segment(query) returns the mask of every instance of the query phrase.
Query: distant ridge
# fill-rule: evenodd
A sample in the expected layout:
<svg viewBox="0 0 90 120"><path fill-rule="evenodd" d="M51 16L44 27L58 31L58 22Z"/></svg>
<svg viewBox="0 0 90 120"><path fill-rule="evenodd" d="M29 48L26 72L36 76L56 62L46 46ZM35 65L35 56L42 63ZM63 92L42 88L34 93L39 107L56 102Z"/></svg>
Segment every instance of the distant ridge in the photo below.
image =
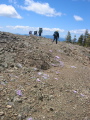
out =
<svg viewBox="0 0 90 120"><path fill-rule="evenodd" d="M43 37L53 39L53 35L43 35ZM59 38L59 41L65 41L65 38Z"/></svg>
<svg viewBox="0 0 90 120"><path fill-rule="evenodd" d="M53 35L42 35L42 37L53 39ZM61 38L60 36L59 41L66 41L65 38ZM18 35L24 35L28 36L30 34L23 34L15 33Z"/></svg>

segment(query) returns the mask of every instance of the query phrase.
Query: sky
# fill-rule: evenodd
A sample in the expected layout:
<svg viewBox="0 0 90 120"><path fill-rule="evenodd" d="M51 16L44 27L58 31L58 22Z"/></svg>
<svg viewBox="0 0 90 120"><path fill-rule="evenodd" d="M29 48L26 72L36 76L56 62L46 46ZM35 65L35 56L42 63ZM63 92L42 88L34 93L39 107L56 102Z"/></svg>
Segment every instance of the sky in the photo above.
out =
<svg viewBox="0 0 90 120"><path fill-rule="evenodd" d="M28 34L30 30L31 31L39 30L39 27L43 28L43 35L53 35L54 30L58 30L60 35L60 37L65 38L69 30L73 38L75 34L77 37L77 38L82 34L84 34L86 29L88 29L89 34L90 32L90 0L0 0L0 31L9 32L16 34L16 33L23 34Z"/></svg>

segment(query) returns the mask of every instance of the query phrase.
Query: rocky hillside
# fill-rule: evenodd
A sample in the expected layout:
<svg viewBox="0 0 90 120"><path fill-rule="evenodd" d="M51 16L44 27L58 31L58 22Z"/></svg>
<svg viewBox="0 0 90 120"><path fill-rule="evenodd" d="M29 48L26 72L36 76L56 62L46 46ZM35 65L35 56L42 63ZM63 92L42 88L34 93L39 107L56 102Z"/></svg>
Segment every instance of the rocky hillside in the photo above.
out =
<svg viewBox="0 0 90 120"><path fill-rule="evenodd" d="M63 42L58 42L58 44L52 43L52 40L41 37L33 36L27 36L17 35L9 33L4 32L0 32L0 99L0 119L3 120L90 120L90 48L85 48L81 46L70 44Z"/></svg>

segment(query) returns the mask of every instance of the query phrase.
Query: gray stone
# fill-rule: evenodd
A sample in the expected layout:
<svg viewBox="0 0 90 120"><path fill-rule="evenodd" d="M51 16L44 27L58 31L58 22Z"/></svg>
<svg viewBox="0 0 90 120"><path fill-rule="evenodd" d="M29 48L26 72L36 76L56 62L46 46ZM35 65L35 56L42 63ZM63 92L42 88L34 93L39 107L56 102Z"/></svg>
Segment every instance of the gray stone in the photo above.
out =
<svg viewBox="0 0 90 120"><path fill-rule="evenodd" d="M2 49L4 48L0 48L0 51L4 50Z"/></svg>
<svg viewBox="0 0 90 120"><path fill-rule="evenodd" d="M22 65L19 63L17 63L16 66L18 68L22 68Z"/></svg>
<svg viewBox="0 0 90 120"><path fill-rule="evenodd" d="M0 116L3 116L4 114L4 112L2 110L0 113Z"/></svg>
<svg viewBox="0 0 90 120"><path fill-rule="evenodd" d="M14 102L22 103L22 99L17 97L14 97Z"/></svg>

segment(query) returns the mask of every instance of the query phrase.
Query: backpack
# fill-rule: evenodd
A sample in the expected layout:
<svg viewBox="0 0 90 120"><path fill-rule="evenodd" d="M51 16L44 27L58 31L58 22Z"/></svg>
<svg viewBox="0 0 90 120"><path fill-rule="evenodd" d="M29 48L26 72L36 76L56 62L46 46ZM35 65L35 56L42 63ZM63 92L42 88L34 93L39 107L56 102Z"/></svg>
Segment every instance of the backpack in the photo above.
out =
<svg viewBox="0 0 90 120"><path fill-rule="evenodd" d="M32 34L32 31L29 31L29 34Z"/></svg>
<svg viewBox="0 0 90 120"><path fill-rule="evenodd" d="M34 31L34 35L37 35L37 31Z"/></svg>
<svg viewBox="0 0 90 120"><path fill-rule="evenodd" d="M54 32L53 36L57 37L57 35L58 37L57 32Z"/></svg>
<svg viewBox="0 0 90 120"><path fill-rule="evenodd" d="M42 33L43 29L41 28L39 28L39 32Z"/></svg>

